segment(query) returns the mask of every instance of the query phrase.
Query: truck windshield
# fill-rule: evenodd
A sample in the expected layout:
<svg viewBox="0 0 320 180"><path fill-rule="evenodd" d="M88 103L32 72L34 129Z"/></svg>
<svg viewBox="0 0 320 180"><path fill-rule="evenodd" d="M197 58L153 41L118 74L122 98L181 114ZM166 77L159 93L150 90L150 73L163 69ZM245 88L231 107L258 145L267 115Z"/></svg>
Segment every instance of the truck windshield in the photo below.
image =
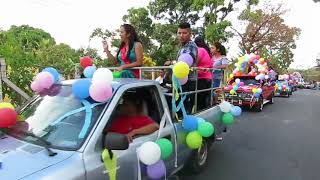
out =
<svg viewBox="0 0 320 180"><path fill-rule="evenodd" d="M35 139L22 133L16 133L21 131L23 132L28 131L40 137L46 141L49 142L51 147L64 150L71 150L78 149L82 144L100 115L106 103L97 103L90 99L80 100L73 96L71 86L61 86L60 92L54 96L45 96L36 98L34 101L23 108L19 115L21 121L15 126L8 131L8 134L27 142L36 143Z"/></svg>

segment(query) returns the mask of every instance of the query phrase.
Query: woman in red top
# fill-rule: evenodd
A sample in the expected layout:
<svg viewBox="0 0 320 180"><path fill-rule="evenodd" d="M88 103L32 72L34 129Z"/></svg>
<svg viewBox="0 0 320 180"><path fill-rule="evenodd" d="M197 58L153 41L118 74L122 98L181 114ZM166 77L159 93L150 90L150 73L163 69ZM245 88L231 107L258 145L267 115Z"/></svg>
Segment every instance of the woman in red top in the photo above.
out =
<svg viewBox="0 0 320 180"><path fill-rule="evenodd" d="M143 63L143 47L133 26L128 24L125 24L121 26L120 31L121 44L118 51L116 56L113 56L109 50L109 49L108 45L106 41L103 41L103 44L104 52L106 52L108 59L112 60L118 64L121 65L116 70L121 72L121 78L140 78L139 74L140 74L139 70L128 70L128 68L139 67L141 67Z"/></svg>

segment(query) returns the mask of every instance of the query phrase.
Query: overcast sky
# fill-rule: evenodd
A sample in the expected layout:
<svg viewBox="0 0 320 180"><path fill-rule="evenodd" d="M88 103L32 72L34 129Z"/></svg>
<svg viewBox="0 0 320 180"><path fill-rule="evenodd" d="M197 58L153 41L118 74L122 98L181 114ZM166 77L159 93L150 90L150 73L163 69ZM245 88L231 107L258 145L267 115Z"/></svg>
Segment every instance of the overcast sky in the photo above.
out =
<svg viewBox="0 0 320 180"><path fill-rule="evenodd" d="M0 28L7 30L12 25L18 25L27 24L34 27L40 28L50 33L58 43L65 43L74 48L85 47L89 46L94 48L98 48L102 52L101 44L97 39L89 44L88 38L93 30L98 27L112 29L118 28L122 22L122 16L126 14L129 7L142 7L147 5L150 0L0 0ZM314 3L313 0L273 0L272 3L280 2L284 2L286 7L290 9L285 18L287 24L301 28L302 32L297 44L297 49L294 51L295 55L295 61L291 67L298 67L302 68L311 67L315 64L315 60L320 51L320 24L318 19L320 16L320 3ZM230 47L229 53L232 55L236 54L237 48L237 43L232 41L226 46ZM235 18L231 18L233 23L237 23Z"/></svg>

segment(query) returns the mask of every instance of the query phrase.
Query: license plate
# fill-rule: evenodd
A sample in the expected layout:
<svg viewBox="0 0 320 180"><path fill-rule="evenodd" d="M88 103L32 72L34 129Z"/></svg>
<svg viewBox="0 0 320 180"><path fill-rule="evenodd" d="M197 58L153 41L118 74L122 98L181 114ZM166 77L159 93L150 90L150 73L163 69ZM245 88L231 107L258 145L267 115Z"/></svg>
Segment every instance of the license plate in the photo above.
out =
<svg viewBox="0 0 320 180"><path fill-rule="evenodd" d="M239 105L242 105L242 100L239 100Z"/></svg>

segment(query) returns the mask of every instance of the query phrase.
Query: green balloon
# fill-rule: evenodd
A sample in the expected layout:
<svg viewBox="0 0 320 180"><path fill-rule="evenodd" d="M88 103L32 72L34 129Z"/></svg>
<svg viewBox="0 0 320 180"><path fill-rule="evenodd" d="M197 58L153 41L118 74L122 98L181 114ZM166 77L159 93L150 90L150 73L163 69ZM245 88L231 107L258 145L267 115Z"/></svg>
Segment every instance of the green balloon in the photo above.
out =
<svg viewBox="0 0 320 180"><path fill-rule="evenodd" d="M202 143L202 136L196 131L192 131L194 132L191 132L187 135L186 142L189 148L193 149L197 149L201 147Z"/></svg>
<svg viewBox="0 0 320 180"><path fill-rule="evenodd" d="M120 78L121 76L121 72L116 72L118 71L111 73L113 74L113 78Z"/></svg>
<svg viewBox="0 0 320 180"><path fill-rule="evenodd" d="M155 142L159 145L161 152L161 159L163 160L167 158L171 155L173 150L173 146L171 142L172 141L167 140L169 139L162 138L158 140Z"/></svg>
<svg viewBox="0 0 320 180"><path fill-rule="evenodd" d="M201 122L198 126L198 131L202 137L210 137L214 132L214 126L209 122Z"/></svg>
<svg viewBox="0 0 320 180"><path fill-rule="evenodd" d="M222 122L227 125L229 125L233 124L234 120L234 118L232 114L230 113L225 113L222 118Z"/></svg>

